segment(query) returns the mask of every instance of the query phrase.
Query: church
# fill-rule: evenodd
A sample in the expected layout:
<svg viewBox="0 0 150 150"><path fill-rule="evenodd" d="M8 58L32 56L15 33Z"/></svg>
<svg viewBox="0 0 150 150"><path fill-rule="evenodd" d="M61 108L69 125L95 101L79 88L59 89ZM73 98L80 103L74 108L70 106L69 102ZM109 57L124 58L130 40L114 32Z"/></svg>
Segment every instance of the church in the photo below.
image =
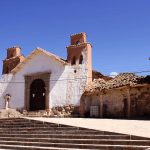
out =
<svg viewBox="0 0 150 150"><path fill-rule="evenodd" d="M9 96L9 100L8 107L14 109L21 111L25 110L27 111L50 110L53 108L59 107L59 109L64 109L61 107L72 107L78 111L80 103L80 99L83 93L85 88L92 80L92 48L91 44L86 41L86 33L81 33L77 34L71 35L70 44L67 48L67 56L66 60L63 59L41 48L37 48L30 53L28 57L25 57L21 52L21 48L17 46L11 47L7 49L7 56L5 60L3 60L3 65L2 76L0 80L0 107L1 109L5 108L6 102L5 96Z"/></svg>
<svg viewBox="0 0 150 150"><path fill-rule="evenodd" d="M37 48L30 53L28 57L25 57L21 52L21 48L17 46L11 47L7 49L7 56L5 60L3 60L3 65L2 76L0 80L0 109L14 109L24 114L36 113L38 112L40 116L67 117L77 116L84 117L109 118L125 118L150 117L150 76L142 77L143 76L138 76L132 73L121 73L114 78L102 75L101 73L93 70L92 67L92 45L86 41L86 33L82 32L83 33L75 34L70 36L70 44L67 48L67 58L63 59L41 48Z"/></svg>

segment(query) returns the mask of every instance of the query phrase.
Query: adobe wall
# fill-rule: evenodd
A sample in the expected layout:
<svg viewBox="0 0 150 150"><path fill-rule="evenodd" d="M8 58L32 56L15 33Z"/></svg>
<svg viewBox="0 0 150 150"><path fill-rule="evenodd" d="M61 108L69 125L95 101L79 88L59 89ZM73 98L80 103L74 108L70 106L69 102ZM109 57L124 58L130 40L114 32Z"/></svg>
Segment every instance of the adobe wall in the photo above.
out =
<svg viewBox="0 0 150 150"><path fill-rule="evenodd" d="M141 116L146 117L150 117L150 86L146 86L141 88L139 87L140 88L135 88L131 89L130 93L131 103L131 117Z"/></svg>
<svg viewBox="0 0 150 150"><path fill-rule="evenodd" d="M5 59L3 62L3 69L2 74L7 74L11 72L11 70L12 70L21 62L26 58L23 56L19 56L14 58L10 59L12 58L8 59Z"/></svg>
<svg viewBox="0 0 150 150"><path fill-rule="evenodd" d="M2 74L9 74L11 71L12 70L20 63L26 58L21 54L21 48L17 46L13 46L15 47L11 47L7 49L7 56L5 60L3 60L3 67Z"/></svg>
<svg viewBox="0 0 150 150"><path fill-rule="evenodd" d="M150 116L150 85L147 85L143 87L134 87L130 88L130 90L127 88L120 89L116 89L110 90L102 94L86 95L84 95L82 96L80 104L81 104L80 109L80 115L82 116L89 117L90 115L90 106L99 106L100 109L101 107L101 103L100 96L102 95L102 101L103 105L102 116L104 118L128 118L145 117ZM128 96L127 90L129 90L130 94L130 103L129 105ZM129 109L130 111L128 115L128 113ZM99 116L100 118L100 113Z"/></svg>

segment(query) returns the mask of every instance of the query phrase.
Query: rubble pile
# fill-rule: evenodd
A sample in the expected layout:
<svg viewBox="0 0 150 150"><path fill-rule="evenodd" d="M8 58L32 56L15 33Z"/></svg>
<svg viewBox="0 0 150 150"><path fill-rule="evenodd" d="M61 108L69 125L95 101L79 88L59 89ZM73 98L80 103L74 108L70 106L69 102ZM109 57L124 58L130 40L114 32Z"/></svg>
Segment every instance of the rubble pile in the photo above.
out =
<svg viewBox="0 0 150 150"><path fill-rule="evenodd" d="M70 104L71 105L57 106L53 107L49 109L44 110L30 111L23 110L22 114L23 114L24 117L57 117L55 118L60 117L78 117L79 115L79 106L77 106Z"/></svg>
<svg viewBox="0 0 150 150"><path fill-rule="evenodd" d="M0 109L0 118L17 118L22 117L22 114L18 111L14 109L9 109L11 108L7 109Z"/></svg>
<svg viewBox="0 0 150 150"><path fill-rule="evenodd" d="M78 106L70 105L64 105L66 106L61 106L53 107L50 112L50 116L53 117L69 117L78 115L79 110L77 109L79 109Z"/></svg>
<svg viewBox="0 0 150 150"><path fill-rule="evenodd" d="M100 79L95 79L91 84L86 87L85 92L86 93L90 93L97 92L110 89L116 88L129 85L130 86L134 85L139 83L142 78L143 80L143 77L138 76L132 73L122 73L118 75L114 78L110 80L106 81L104 79L98 78Z"/></svg>
<svg viewBox="0 0 150 150"><path fill-rule="evenodd" d="M102 90L106 88L106 81L104 79L100 78L98 79L94 79L93 82L86 87L85 92L93 92L97 90L101 91Z"/></svg>

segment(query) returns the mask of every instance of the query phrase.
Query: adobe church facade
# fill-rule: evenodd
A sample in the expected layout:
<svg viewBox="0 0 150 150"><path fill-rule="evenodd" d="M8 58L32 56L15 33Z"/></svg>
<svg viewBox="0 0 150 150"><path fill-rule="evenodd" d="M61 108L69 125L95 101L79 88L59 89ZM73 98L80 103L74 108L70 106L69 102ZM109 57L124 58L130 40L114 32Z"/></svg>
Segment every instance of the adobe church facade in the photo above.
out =
<svg viewBox="0 0 150 150"><path fill-rule="evenodd" d="M82 95L87 84L91 82L92 78L92 49L91 44L86 42L86 34L84 33L77 34L71 35L71 44L67 48L67 61L45 50L40 48L36 48L28 57L24 57L21 53L21 47L12 47L7 49L7 58L3 62L3 69L2 76L0 80L0 109L4 108L6 104L4 97L8 94L10 96L9 107L14 109L31 111L42 110L48 110L55 107L59 106L63 106L70 105L77 107L80 105L80 99Z"/></svg>

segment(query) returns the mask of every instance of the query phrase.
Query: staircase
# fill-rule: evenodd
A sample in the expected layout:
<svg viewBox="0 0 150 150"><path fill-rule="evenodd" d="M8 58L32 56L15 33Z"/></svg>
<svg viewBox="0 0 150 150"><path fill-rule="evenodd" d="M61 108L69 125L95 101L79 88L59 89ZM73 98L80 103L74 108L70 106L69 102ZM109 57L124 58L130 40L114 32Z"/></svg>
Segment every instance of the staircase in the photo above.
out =
<svg viewBox="0 0 150 150"><path fill-rule="evenodd" d="M25 117L44 117L42 116L46 117L47 116L47 112L44 110L41 110L37 111L29 111L22 115Z"/></svg>
<svg viewBox="0 0 150 150"><path fill-rule="evenodd" d="M0 149L19 150L67 150L86 149L91 150L89 149L100 150L145 150L149 148L150 148L150 140L149 138L145 138L127 135L114 133L103 131L98 131L89 129L81 128L70 126L58 124L44 122L32 120L21 118L15 118L11 119L7 118L8 119L0 119Z"/></svg>

